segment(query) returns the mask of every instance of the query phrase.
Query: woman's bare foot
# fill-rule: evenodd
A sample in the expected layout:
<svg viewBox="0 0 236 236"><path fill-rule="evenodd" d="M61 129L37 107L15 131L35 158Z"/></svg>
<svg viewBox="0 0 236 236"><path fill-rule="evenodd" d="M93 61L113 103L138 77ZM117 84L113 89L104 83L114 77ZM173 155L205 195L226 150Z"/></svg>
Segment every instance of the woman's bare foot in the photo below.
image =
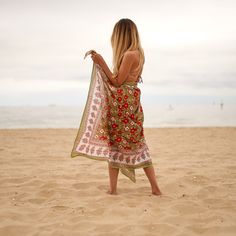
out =
<svg viewBox="0 0 236 236"><path fill-rule="evenodd" d="M148 177L152 190L152 194L160 196L161 194L162 196L162 193L159 188L157 184L155 173L153 166L148 166L150 167L143 168L147 177Z"/></svg>
<svg viewBox="0 0 236 236"><path fill-rule="evenodd" d="M158 187L154 189L152 189L152 194L155 195L159 195L157 196L163 195L163 194Z"/></svg>
<svg viewBox="0 0 236 236"><path fill-rule="evenodd" d="M109 190L108 189L107 194L116 195L117 195L117 192L115 191Z"/></svg>

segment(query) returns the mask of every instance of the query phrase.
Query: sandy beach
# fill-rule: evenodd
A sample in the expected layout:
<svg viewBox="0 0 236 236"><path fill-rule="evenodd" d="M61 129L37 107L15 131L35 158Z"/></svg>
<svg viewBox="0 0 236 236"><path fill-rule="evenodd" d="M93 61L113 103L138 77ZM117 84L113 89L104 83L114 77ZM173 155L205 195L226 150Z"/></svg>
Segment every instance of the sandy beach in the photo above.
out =
<svg viewBox="0 0 236 236"><path fill-rule="evenodd" d="M136 170L136 183L132 182L120 173L118 183L118 196L107 195L108 183L107 163L88 159L84 157L71 158L70 153L78 129L0 129L0 236L28 236L47 235L64 236L92 235L101 236L105 235L166 236L218 235L227 236L236 234L236 128L145 128L145 134L150 150L160 188L164 194L163 196L155 196L150 193L149 183L142 168Z"/></svg>

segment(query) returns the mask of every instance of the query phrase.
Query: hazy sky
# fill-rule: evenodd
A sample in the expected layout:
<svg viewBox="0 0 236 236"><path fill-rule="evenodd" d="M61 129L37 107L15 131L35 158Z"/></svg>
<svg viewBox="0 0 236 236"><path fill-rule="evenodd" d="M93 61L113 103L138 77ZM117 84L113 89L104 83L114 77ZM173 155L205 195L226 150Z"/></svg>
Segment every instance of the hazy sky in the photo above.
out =
<svg viewBox="0 0 236 236"><path fill-rule="evenodd" d="M84 1L56 0L27 1L19 0L0 0L0 105L47 104L51 103L73 105L83 103L89 83L92 63L90 58L83 60L84 53L88 50L94 49L100 53L111 67L111 53L110 38L114 24L121 18L130 18L137 24L145 53L146 59L143 75L144 84L141 85L144 93L154 96L211 96L217 99L223 99L230 96L233 100L236 94L236 0L167 0L163 1L157 0L115 0Z"/></svg>

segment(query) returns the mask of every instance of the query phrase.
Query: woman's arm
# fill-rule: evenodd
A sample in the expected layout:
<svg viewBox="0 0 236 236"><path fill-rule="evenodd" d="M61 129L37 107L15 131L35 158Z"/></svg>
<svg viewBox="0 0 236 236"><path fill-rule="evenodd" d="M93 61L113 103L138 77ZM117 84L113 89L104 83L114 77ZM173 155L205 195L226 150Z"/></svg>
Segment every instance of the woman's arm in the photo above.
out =
<svg viewBox="0 0 236 236"><path fill-rule="evenodd" d="M114 79L113 77L113 73L110 70L105 61L100 54L93 54L92 57L93 61L101 66L101 67L106 75L113 85L118 87L122 85L127 78L128 75L135 60L135 59L134 55L130 52L126 52L123 57L122 62L117 75Z"/></svg>

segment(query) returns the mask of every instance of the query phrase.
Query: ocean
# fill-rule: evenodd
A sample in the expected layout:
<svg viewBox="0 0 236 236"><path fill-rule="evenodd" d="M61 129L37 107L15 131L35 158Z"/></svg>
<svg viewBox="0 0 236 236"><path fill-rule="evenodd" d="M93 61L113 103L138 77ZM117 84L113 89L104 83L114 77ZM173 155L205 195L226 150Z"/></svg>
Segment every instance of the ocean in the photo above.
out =
<svg viewBox="0 0 236 236"><path fill-rule="evenodd" d="M144 127L216 127L236 126L236 105L230 105L217 103L213 103L208 105L198 105L194 104L180 105L162 105L158 104L150 106L146 104L143 104L144 116ZM47 106L0 106L0 129L26 128L77 128L79 127L84 107L82 106L64 106L51 105Z"/></svg>

